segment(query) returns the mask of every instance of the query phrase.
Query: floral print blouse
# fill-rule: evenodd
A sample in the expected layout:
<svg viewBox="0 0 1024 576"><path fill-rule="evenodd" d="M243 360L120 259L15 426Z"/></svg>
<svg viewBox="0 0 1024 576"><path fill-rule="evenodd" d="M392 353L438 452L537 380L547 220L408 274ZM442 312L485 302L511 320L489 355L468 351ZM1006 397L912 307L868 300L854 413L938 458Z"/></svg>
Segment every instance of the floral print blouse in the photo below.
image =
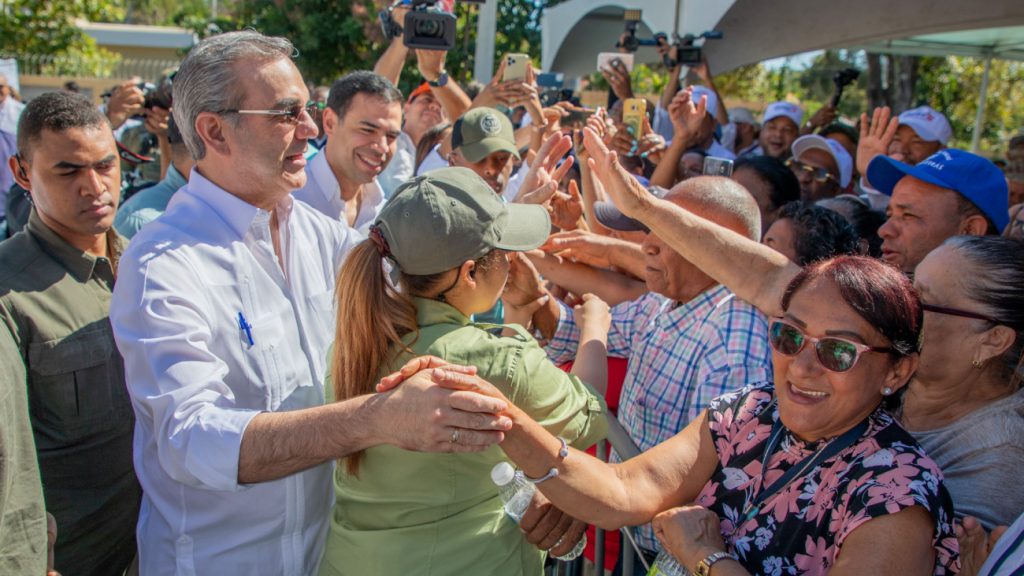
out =
<svg viewBox="0 0 1024 576"><path fill-rule="evenodd" d="M751 573L774 576L826 574L834 564L848 534L870 519L918 505L929 511L935 521L936 575L954 574L959 570L958 546L952 522L952 500L943 485L941 471L908 433L880 408L869 417L867 432L850 446L795 479L766 499L748 521L741 520L761 490L822 447L821 442L805 443L785 430L767 465L767 483L761 481L762 458L778 414L772 382L752 385L715 399L708 408L710 429L720 463L696 502L718 514L725 543Z"/></svg>

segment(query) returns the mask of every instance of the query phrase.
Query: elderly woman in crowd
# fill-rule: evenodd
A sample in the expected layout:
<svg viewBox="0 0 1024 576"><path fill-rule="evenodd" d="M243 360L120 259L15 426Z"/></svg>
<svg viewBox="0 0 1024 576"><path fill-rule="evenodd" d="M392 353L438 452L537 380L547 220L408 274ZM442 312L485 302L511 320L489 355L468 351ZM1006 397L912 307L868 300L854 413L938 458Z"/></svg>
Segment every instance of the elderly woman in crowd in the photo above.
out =
<svg viewBox="0 0 1024 576"><path fill-rule="evenodd" d="M1024 510L1024 491L1004 489L1018 484L1024 465L1024 400L1009 365L1019 365L1024 344L1024 263L1019 241L989 236L975 239L953 239L935 251L918 268L914 278L926 305L920 366L901 398L894 398L896 414L943 470L958 516L976 516L986 529L1009 524ZM681 209L656 200L640 187L635 187L610 164L602 170L605 187L627 214L637 217L701 269L770 316L781 314L779 295L801 269L773 251ZM980 433L962 433L976 426ZM956 422L967 417L965 429Z"/></svg>
<svg viewBox="0 0 1024 576"><path fill-rule="evenodd" d="M620 465L609 465L572 450L514 406L508 413L514 424L501 446L527 476L544 479L537 486L565 512L609 529L645 523L652 519L663 546L694 574L707 575L712 564L718 576L756 573L847 574L953 574L958 548L952 524L952 506L938 467L882 407L883 400L901 391L917 367L922 308L909 281L893 267L868 257L845 256L808 266L790 282L781 304L782 315L770 323L770 342L773 348L774 382L757 382L713 401L710 408L675 437ZM449 385L465 385L501 398L501 394L488 383L454 372L447 376Z"/></svg>

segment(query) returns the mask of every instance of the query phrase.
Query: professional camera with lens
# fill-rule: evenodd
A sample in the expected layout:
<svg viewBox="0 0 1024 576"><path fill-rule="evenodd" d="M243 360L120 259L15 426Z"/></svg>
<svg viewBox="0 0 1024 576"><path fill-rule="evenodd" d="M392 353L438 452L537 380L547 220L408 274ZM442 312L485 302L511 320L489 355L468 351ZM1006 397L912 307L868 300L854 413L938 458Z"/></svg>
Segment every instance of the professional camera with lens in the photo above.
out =
<svg viewBox="0 0 1024 576"><path fill-rule="evenodd" d="M145 83L139 84L139 88L142 89L144 96L144 109L151 109L154 107L159 107L169 111L172 105L172 78L166 76L157 84Z"/></svg>
<svg viewBox="0 0 1024 576"><path fill-rule="evenodd" d="M671 48L663 55L663 62L666 67L673 68L679 65L691 66L700 64L703 60L702 47L694 44L695 40L721 39L724 35L718 31L710 30L698 35L688 34L682 37L677 33L673 33L671 43L665 33L659 33L655 35L655 41L660 45L666 45Z"/></svg>
<svg viewBox="0 0 1024 576"><path fill-rule="evenodd" d="M455 46L456 19L453 13L453 0L400 0L386 10L382 10L379 15L385 37L403 37L403 44L411 49L450 50ZM392 10L402 5L409 6L411 10L405 15L404 27L396 22L392 15Z"/></svg>

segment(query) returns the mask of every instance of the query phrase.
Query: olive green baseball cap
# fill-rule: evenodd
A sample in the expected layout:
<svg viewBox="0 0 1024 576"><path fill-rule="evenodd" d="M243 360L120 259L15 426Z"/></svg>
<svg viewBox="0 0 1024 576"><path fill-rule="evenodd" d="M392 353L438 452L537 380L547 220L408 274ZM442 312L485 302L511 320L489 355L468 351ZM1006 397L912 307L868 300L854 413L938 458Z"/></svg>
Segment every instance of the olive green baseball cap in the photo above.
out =
<svg viewBox="0 0 1024 576"><path fill-rule="evenodd" d="M547 239L552 224L545 208L539 205L506 204L479 175L467 168L451 167L438 169L407 181L398 187L377 218L375 225L386 240L391 259L402 272L411 275L427 275L439 273L459 266L467 260L479 258L494 249L521 251L537 248Z"/></svg>
<svg viewBox="0 0 1024 576"><path fill-rule="evenodd" d="M519 159L519 154L515 143L514 130L510 120L502 113L495 109L487 107L481 107L469 110L456 120L453 126L452 135L452 149L459 149L464 157L471 163L479 162L492 153L502 151L511 153L515 158Z"/></svg>

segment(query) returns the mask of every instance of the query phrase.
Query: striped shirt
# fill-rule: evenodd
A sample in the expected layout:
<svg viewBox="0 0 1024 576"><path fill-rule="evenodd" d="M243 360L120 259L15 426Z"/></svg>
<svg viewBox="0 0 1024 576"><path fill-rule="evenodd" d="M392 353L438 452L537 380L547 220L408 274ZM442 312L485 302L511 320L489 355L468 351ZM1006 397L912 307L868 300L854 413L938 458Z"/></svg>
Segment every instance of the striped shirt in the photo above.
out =
<svg viewBox="0 0 1024 576"><path fill-rule="evenodd" d="M737 298L725 286L717 285L682 305L658 293L649 293L636 300L622 303L612 308L612 321L608 339L608 356L628 357L628 367L620 399L618 418L640 449L645 451L675 435L700 414L714 398L753 382L771 381L773 377L766 318L751 305ZM557 329L547 348L549 357L557 364L573 359L577 350L579 334L571 309L563 304ZM658 550L659 546L649 525L638 530L638 544L650 550Z"/></svg>

